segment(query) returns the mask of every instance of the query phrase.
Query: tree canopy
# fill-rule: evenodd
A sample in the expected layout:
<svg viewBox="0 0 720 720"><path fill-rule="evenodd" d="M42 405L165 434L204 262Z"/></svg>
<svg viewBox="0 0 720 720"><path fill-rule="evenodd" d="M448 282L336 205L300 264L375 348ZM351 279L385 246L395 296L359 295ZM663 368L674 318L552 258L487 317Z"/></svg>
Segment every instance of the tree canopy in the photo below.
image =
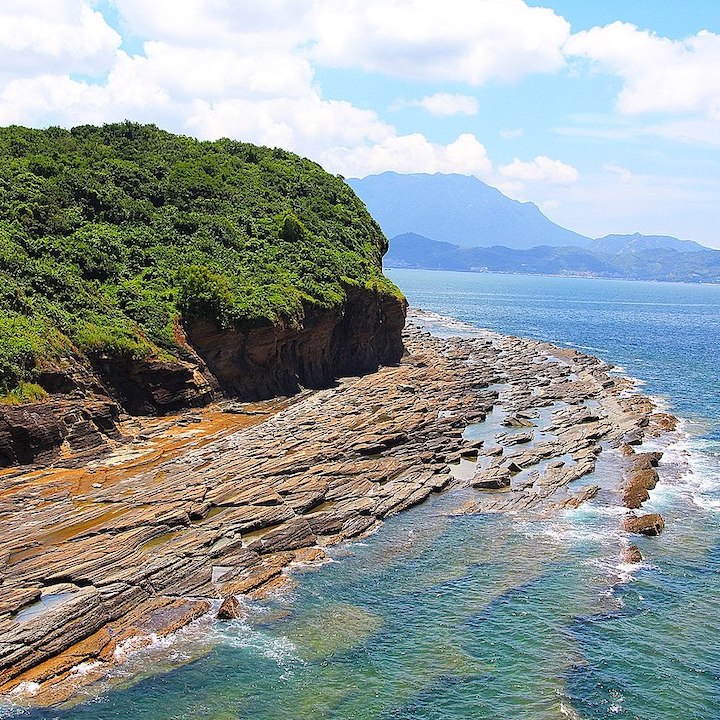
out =
<svg viewBox="0 0 720 720"><path fill-rule="evenodd" d="M96 127L30 129L16 126L0 129L0 392L9 392L20 383L32 381L38 359L79 351L87 356L183 354L174 330L179 319L198 317L211 319L226 327L248 328L261 323L298 323L309 307L338 308L349 285L363 285L381 292L399 293L381 274L381 259L388 246L381 230L343 179L326 173L319 165L289 152L223 139L209 143L174 135L152 126L127 122Z"/></svg>

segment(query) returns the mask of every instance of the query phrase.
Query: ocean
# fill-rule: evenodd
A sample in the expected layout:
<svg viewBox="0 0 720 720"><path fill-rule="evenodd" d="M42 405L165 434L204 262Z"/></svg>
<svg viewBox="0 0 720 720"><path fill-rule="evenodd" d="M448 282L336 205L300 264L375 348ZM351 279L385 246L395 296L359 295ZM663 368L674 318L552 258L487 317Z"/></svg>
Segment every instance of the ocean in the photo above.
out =
<svg viewBox="0 0 720 720"><path fill-rule="evenodd" d="M23 711L21 717L108 720L342 719L346 720L549 719L718 720L720 710L720 286L712 286L512 275L393 270L387 272L415 306L430 311L434 333L472 335L475 327L546 340L598 356L638 381L642 390L682 419L681 432L663 446L662 479L645 508L663 513L668 527L660 537L637 539L646 560L639 566L623 566L619 553L628 540L619 529L623 509L597 500L555 516L531 520L518 515L450 516L458 501L451 491L389 520L379 532L363 541L331 548L332 561L317 570L297 569L295 589L251 605L249 620L213 625L198 623L136 655L110 689L69 710Z"/></svg>

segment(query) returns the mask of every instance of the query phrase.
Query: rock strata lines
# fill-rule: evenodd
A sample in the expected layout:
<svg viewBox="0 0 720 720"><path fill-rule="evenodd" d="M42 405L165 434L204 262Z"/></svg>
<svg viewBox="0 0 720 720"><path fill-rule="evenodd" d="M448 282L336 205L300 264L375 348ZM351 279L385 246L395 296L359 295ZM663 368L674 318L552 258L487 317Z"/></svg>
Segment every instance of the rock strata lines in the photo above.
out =
<svg viewBox="0 0 720 720"><path fill-rule="evenodd" d="M579 506L601 490L588 478L602 450L641 442L644 435L666 430L667 417L658 415L651 403L596 358L531 340L489 334L467 339L439 339L412 325L405 332L406 355L400 363L368 376L345 379L334 388L304 393L290 401L207 410L197 415L145 423L141 440L79 468L59 460L54 466L0 473L2 583L0 587L0 691L20 701L46 705L72 700L79 686L101 678L133 648L173 632L221 605L224 618L242 613L232 598L245 594L257 597L283 585L290 563L322 561L324 546L372 532L388 517L451 485L466 485L475 496L460 512L550 512ZM653 460L638 453L631 463L644 488L656 472ZM459 467L472 470L464 480ZM619 478L614 492L624 493Z"/></svg>

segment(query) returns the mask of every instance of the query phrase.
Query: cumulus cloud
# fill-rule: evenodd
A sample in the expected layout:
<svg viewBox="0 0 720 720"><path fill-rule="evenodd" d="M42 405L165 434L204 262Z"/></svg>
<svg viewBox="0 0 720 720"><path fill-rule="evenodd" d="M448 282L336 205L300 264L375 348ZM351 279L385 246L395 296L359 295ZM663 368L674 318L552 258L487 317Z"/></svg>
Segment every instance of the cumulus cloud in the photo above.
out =
<svg viewBox="0 0 720 720"><path fill-rule="evenodd" d="M393 103L390 109L394 111L409 107L416 107L423 108L431 114L440 117L445 117L457 115L474 115L478 113L479 107L476 98L466 95L447 93L437 93L432 95L426 96L418 100L407 100L401 99Z"/></svg>
<svg viewBox="0 0 720 720"><path fill-rule="evenodd" d="M366 70L414 79L459 81L479 85L493 79L516 80L530 73L555 71L564 65L561 47L569 35L569 23L549 9L528 6L521 0L446 0L442 3L432 0L349 0L339 3L334 0L316 0L314 23L316 42L312 55L319 63L334 67L359 67Z"/></svg>
<svg viewBox="0 0 720 720"><path fill-rule="evenodd" d="M627 23L616 22L603 27L596 27L576 34L569 38L564 47L565 54L586 58L603 70L619 75L625 82L617 100L617 107L622 113L633 114L652 112L680 113L699 112L706 113L714 119L720 119L720 36L705 30L683 40L672 40Z"/></svg>
<svg viewBox="0 0 720 720"><path fill-rule="evenodd" d="M358 146L350 148L331 148L321 154L321 163L330 170L352 178L392 170L402 173L430 173L441 172L474 175L480 178L490 178L494 170L483 144L472 134L462 134L453 142L447 145L431 143L420 133L400 136L393 134L374 144Z"/></svg>
<svg viewBox="0 0 720 720"><path fill-rule="evenodd" d="M546 156L537 156L533 161L524 162L516 158L512 163L500 167L499 171L501 175L512 180L524 182L540 182L564 185L578 181L578 172L576 168L559 160L554 160Z"/></svg>
<svg viewBox="0 0 720 720"><path fill-rule="evenodd" d="M252 37L269 39L274 48L302 47L317 64L337 68L354 68L414 79L460 81L478 85L493 79L515 80L531 73L554 71L564 65L561 49L570 32L569 23L549 9L530 7L522 0L446 0L441 6L434 0L311 0L299 3L294 0L245 0L241 3L230 3L220 0L152 0L115 0L115 4L128 27L135 35L193 45L210 40L214 43Z"/></svg>
<svg viewBox="0 0 720 720"><path fill-rule="evenodd" d="M119 34L108 25L101 13L92 9L90 3L77 0L54 0L50 3L39 0L7 0L0 5L0 78L14 78L49 73L81 73L91 75L101 75L110 68L121 41Z"/></svg>
<svg viewBox="0 0 720 720"><path fill-rule="evenodd" d="M37 126L111 122L128 118L209 139L224 136L286 148L308 156L345 175L361 175L391 169L408 172L458 172L499 180L483 144L471 133L447 143L434 143L420 133L401 134L375 112L342 100L324 98L316 77L317 67L350 68L406 78L470 83L516 80L530 73L556 70L564 64L561 48L569 35L569 24L551 10L527 6L523 0L448 0L440 7L435 0L280 0L244 0L240 4L219 0L66 0L5 0L0 7L0 122ZM477 101L472 96L440 91L415 102L436 116L478 113ZM121 48L121 38L98 10L110 1L132 53ZM520 188L520 176L511 179Z"/></svg>
<svg viewBox="0 0 720 720"><path fill-rule="evenodd" d="M430 113L437 116L470 115L474 115L478 113L479 109L477 100L471 96L447 93L438 93L425 97L415 103L413 103L425 109Z"/></svg>
<svg viewBox="0 0 720 720"><path fill-rule="evenodd" d="M283 147L319 160L328 147L351 147L367 142L381 142L394 135L394 129L380 120L374 111L360 109L345 101L326 101L317 96L306 98L278 98L260 102L243 99L233 99L215 103L198 100L194 102L186 120L186 129L198 137L210 139L225 136L237 137L263 145Z"/></svg>

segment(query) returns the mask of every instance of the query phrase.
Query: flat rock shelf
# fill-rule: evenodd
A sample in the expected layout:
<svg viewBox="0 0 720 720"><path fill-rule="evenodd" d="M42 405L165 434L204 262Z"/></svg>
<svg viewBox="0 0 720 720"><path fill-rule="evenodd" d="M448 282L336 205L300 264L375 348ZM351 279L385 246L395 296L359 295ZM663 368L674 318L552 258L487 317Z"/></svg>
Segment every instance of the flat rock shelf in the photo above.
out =
<svg viewBox="0 0 720 720"><path fill-rule="evenodd" d="M618 503L637 510L662 473L660 453L636 453L644 438L674 430L676 421L635 390L634 384L594 357L538 341L481 332L469 338L436 338L422 327L422 314L415 313L404 335L406 353L399 364L366 376L341 380L336 387L253 405L223 404L191 415L125 423L125 442L82 467L58 461L51 467L16 468L0 472L2 582L0 586L0 692L20 704L51 705L75 701L81 686L91 686L142 646L205 616L236 617L242 610L236 596L261 597L285 584L291 564L323 561L325 546L370 534L389 516L424 501L431 493L462 486L456 513L571 511L600 492L616 494ZM605 457L613 458L598 484L596 465ZM630 515L623 524L628 531L647 532Z"/></svg>

